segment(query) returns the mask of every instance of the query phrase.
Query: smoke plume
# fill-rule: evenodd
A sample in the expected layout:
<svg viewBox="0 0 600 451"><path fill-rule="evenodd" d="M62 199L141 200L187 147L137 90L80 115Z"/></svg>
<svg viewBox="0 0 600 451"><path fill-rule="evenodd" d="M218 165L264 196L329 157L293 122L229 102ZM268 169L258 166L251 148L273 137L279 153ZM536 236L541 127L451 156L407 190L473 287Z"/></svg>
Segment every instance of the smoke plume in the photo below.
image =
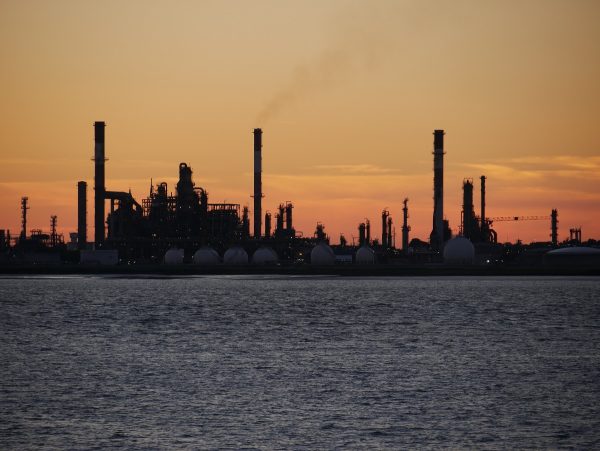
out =
<svg viewBox="0 0 600 451"><path fill-rule="evenodd" d="M382 15L384 11L365 6L364 10L354 11L337 22L335 26L338 30L338 38L310 62L298 66L291 75L290 80L269 99L257 115L257 123L261 126L287 108L295 104L302 98L326 90L343 82L353 75L362 70L370 70L379 62L389 46L389 41L386 37L386 28L389 18Z"/></svg>

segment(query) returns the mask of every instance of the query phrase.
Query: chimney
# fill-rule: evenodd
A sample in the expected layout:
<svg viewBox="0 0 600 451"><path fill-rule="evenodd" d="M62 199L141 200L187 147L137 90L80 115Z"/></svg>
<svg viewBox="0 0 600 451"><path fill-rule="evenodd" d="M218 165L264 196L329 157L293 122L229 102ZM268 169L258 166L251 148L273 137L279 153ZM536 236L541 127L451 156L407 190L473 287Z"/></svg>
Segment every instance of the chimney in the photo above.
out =
<svg viewBox="0 0 600 451"><path fill-rule="evenodd" d="M253 132L254 136L254 213L254 239L260 239L261 235L262 208L261 210L262 193L262 129L256 127Z"/></svg>
<svg viewBox="0 0 600 451"><path fill-rule="evenodd" d="M78 249L85 249L87 240L87 183L84 181L80 181L77 186L78 186L78 229L77 237Z"/></svg>
<svg viewBox="0 0 600 451"><path fill-rule="evenodd" d="M444 240L443 186L443 172L444 140L445 130L434 130L434 137L434 200L433 223L433 228L430 240L431 247L436 250L440 250L443 246Z"/></svg>
<svg viewBox="0 0 600 451"><path fill-rule="evenodd" d="M486 189L485 184L486 180L486 176L482 175L480 178L481 182L481 219L482 231L485 227L486 221L485 209L486 205Z"/></svg>
<svg viewBox="0 0 600 451"><path fill-rule="evenodd" d="M95 237L95 244L97 248L102 246L105 238L105 149L105 122L94 122L95 134L95 151L94 155L95 169L94 186L95 194L95 210L94 215Z"/></svg>

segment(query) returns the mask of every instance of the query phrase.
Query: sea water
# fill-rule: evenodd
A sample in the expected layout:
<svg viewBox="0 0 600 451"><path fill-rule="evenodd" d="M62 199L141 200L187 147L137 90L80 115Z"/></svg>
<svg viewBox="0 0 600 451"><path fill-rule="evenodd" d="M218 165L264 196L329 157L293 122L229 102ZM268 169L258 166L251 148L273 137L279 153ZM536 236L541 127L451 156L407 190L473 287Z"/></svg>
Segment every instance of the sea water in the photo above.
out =
<svg viewBox="0 0 600 451"><path fill-rule="evenodd" d="M375 278L250 276L182 277L144 277L77 276L71 277L0 277L0 449L282 449L547 448L600 448L600 278L521 277Z"/></svg>

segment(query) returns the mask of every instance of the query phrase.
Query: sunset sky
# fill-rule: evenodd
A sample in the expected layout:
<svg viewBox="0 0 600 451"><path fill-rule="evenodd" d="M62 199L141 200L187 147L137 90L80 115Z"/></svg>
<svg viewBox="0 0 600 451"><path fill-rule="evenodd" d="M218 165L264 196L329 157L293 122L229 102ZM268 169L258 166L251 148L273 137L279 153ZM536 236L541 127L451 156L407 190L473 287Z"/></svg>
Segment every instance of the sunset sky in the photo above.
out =
<svg viewBox="0 0 600 451"><path fill-rule="evenodd" d="M402 199L409 197L411 236L427 240L431 230L433 203L433 129L445 129L445 214L454 232L459 231L463 178L475 178L475 210L479 213L479 175L487 175L488 216L549 215L552 208L559 210L559 239L567 238L569 227L581 227L584 240L600 236L600 0L432 1L260 1L0 1L0 228L19 234L21 196L30 196L29 228L49 229L50 215L57 214L60 232L76 231L76 181L88 181L88 239L93 239L93 121L106 121L107 189L131 191L138 200L148 195L150 180L167 182L174 192L179 161L191 164L196 184L208 190L210 202L232 202L251 205L253 170L252 128L263 127L263 208L275 212L278 202L293 201L296 230L312 236L318 220L336 243L341 232L351 241L359 222L370 217L375 237L379 237L381 209L390 209L400 244ZM494 224L500 240L549 241L550 220Z"/></svg>

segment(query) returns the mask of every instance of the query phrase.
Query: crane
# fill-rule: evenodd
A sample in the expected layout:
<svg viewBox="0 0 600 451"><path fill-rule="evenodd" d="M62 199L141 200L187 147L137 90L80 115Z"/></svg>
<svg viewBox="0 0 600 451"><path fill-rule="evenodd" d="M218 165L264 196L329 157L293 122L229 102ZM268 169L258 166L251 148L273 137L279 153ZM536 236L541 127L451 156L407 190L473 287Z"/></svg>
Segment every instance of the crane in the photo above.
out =
<svg viewBox="0 0 600 451"><path fill-rule="evenodd" d="M486 218L490 223L496 221L496 222L505 221L514 221L537 220L547 220L552 218L549 216L502 216L500 217L496 217Z"/></svg>
<svg viewBox="0 0 600 451"><path fill-rule="evenodd" d="M540 220L551 220L551 233L550 237L554 246L558 246L558 210L554 208L551 212L551 215L545 216L506 216L486 218L487 223L490 225L495 221L497 222L508 221L517 221Z"/></svg>

